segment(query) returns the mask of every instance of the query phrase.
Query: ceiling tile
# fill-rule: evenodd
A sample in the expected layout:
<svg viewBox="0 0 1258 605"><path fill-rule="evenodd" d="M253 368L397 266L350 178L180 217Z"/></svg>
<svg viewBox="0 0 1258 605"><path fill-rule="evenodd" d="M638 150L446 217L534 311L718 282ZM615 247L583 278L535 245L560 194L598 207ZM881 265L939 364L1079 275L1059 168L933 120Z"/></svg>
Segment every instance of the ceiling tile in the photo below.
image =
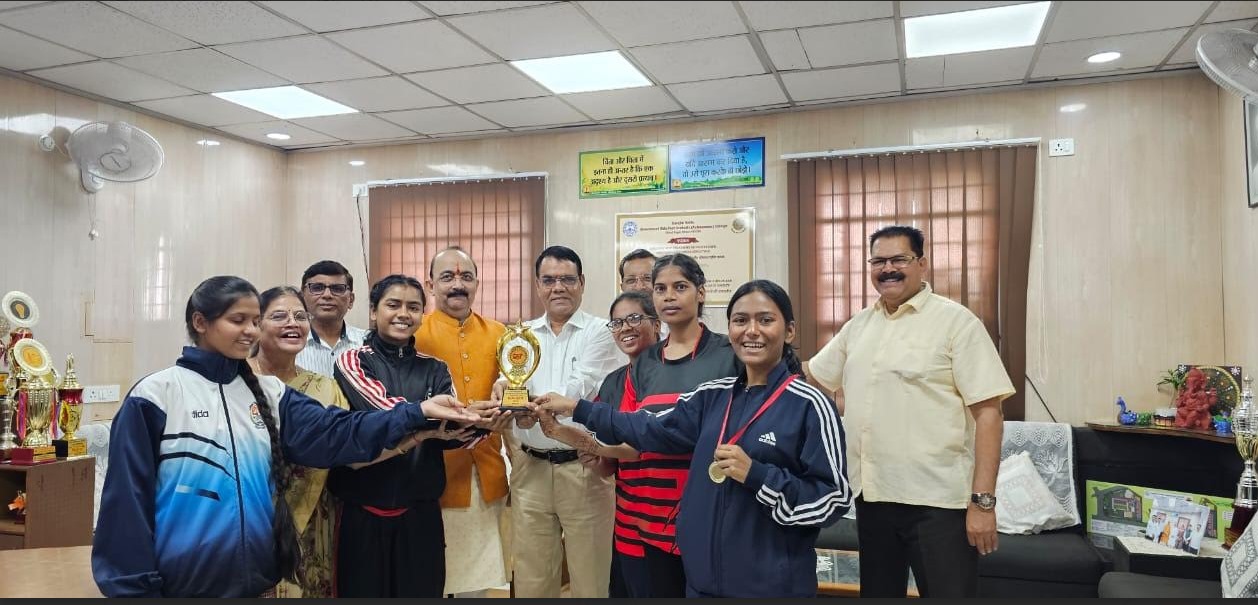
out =
<svg viewBox="0 0 1258 605"><path fill-rule="evenodd" d="M900 80L898 63L863 66L801 72L794 72L782 74L783 83L793 99L798 101L863 96L900 91Z"/></svg>
<svg viewBox="0 0 1258 605"><path fill-rule="evenodd" d="M584 1L579 4L614 37L624 45L630 47L724 36L746 33L747 29L732 3L728 1L650 1L626 2L614 1Z"/></svg>
<svg viewBox="0 0 1258 605"><path fill-rule="evenodd" d="M959 12L1009 5L1025 3L1025 0L1003 1L953 1L921 0L901 0L900 5L901 18L907 18L926 15Z"/></svg>
<svg viewBox="0 0 1258 605"><path fill-rule="evenodd" d="M451 18L448 22L497 54L509 60L529 59L596 52L616 49L616 44L605 36L573 6L563 4L545 6Z"/></svg>
<svg viewBox="0 0 1258 605"><path fill-rule="evenodd" d="M343 140L360 141L386 139L414 136L413 132L394 124L370 115L361 114L338 115L306 118L291 120L296 124Z"/></svg>
<svg viewBox="0 0 1258 605"><path fill-rule="evenodd" d="M273 119L273 117L209 95L188 96L148 101L137 102L136 105L179 119L207 126L218 126L266 121Z"/></svg>
<svg viewBox="0 0 1258 605"><path fill-rule="evenodd" d="M267 39L307 33L304 29L277 16L250 2L201 0L176 2L120 1L107 1L110 6L199 43L209 45Z"/></svg>
<svg viewBox="0 0 1258 605"><path fill-rule="evenodd" d="M596 120L605 120L682 111L682 107L675 102L659 87L651 86L626 89L580 93L562 95L563 99L587 115Z"/></svg>
<svg viewBox="0 0 1258 605"><path fill-rule="evenodd" d="M25 1L5 0L0 2L0 11L7 10L28 5L41 3L44 0L29 0Z"/></svg>
<svg viewBox="0 0 1258 605"><path fill-rule="evenodd" d="M91 62L28 72L32 76L48 80L105 97L126 102L190 95L196 92L156 78L106 61Z"/></svg>
<svg viewBox="0 0 1258 605"><path fill-rule="evenodd" d="M589 118L555 97L538 98L495 102L468 106L469 109L493 121L510 128L589 122Z"/></svg>
<svg viewBox="0 0 1258 605"><path fill-rule="evenodd" d="M758 75L730 79L669 85L668 88L679 101L688 109L696 112L767 106L787 103L787 99L773 75Z"/></svg>
<svg viewBox="0 0 1258 605"><path fill-rule="evenodd" d="M323 143L334 143L339 140L323 134L283 121L276 121L224 126L218 128L220 130L272 146L284 148L290 148ZM283 141L278 141L266 138L266 133L281 132L291 135L291 139Z"/></svg>
<svg viewBox="0 0 1258 605"><path fill-rule="evenodd" d="M319 84L310 84L302 87L306 89L364 112L376 112L431 107L447 105L446 101L397 76L342 81Z"/></svg>
<svg viewBox="0 0 1258 605"><path fill-rule="evenodd" d="M1253 18L1258 18L1258 1L1250 0L1226 0L1219 3L1215 8L1207 17L1204 22L1208 23L1230 21Z"/></svg>
<svg viewBox="0 0 1258 605"><path fill-rule="evenodd" d="M88 61L93 61L94 57L12 30L0 27L0 67L17 71Z"/></svg>
<svg viewBox="0 0 1258 605"><path fill-rule="evenodd" d="M96 2L77 1L60 3L50 3L0 14L0 24L92 55L108 58L177 50L195 47L196 43Z"/></svg>
<svg viewBox="0 0 1258 605"><path fill-rule="evenodd" d="M539 5L551 3L547 0L537 1L490 1L469 0L465 1L423 1L419 3L435 13L443 16L463 14Z"/></svg>
<svg viewBox="0 0 1258 605"><path fill-rule="evenodd" d="M792 29L760 33L760 40L777 70L792 70L807 69L811 67L796 30Z"/></svg>
<svg viewBox="0 0 1258 605"><path fill-rule="evenodd" d="M798 34L813 67L826 67L898 59L897 45L893 20L883 20L801 29Z"/></svg>
<svg viewBox="0 0 1258 605"><path fill-rule="evenodd" d="M324 82L387 75L385 71L322 38L313 35L279 40L252 42L221 46L216 49L240 60L297 83Z"/></svg>
<svg viewBox="0 0 1258 605"><path fill-rule="evenodd" d="M836 1L784 2L775 1L744 1L740 3L752 26L758 30L771 30L867 20L881 18L890 18L893 14L892 1Z"/></svg>
<svg viewBox="0 0 1258 605"><path fill-rule="evenodd" d="M330 34L329 38L357 53L397 73L432 70L491 62L496 59L442 22L433 20L402 24Z"/></svg>
<svg viewBox="0 0 1258 605"><path fill-rule="evenodd" d="M211 49L201 48L167 53L145 55L118 59L116 62L132 68L202 92L219 92L284 85L288 81L272 75Z"/></svg>
<svg viewBox="0 0 1258 605"><path fill-rule="evenodd" d="M1189 1L1161 2L1143 7L1126 1L1096 1L1092 2L1061 2L1046 39L1049 43L1093 38L1182 27L1193 25L1210 5L1211 1Z"/></svg>
<svg viewBox="0 0 1258 605"><path fill-rule="evenodd" d="M1222 31L1235 28L1251 30L1258 24L1258 20L1251 19L1247 20L1205 24L1198 26L1189 37L1175 52L1167 62L1168 65L1172 65L1196 62L1196 48L1199 38L1207 33Z"/></svg>
<svg viewBox="0 0 1258 605"><path fill-rule="evenodd" d="M516 69L504 63L406 75L408 79L442 96L459 103L471 103L544 96L550 94L547 90Z"/></svg>
<svg viewBox="0 0 1258 605"><path fill-rule="evenodd" d="M481 138L485 135L507 132L505 129L497 128L499 129L484 130L465 132L458 132L434 134L432 138L447 138L464 137Z"/></svg>
<svg viewBox="0 0 1258 605"><path fill-rule="evenodd" d="M1031 78L1047 78L1074 75L1089 75L1154 66L1162 61L1188 30L1188 28L1178 29L1043 45ZM1120 51L1123 57L1110 63L1098 64L1087 63L1087 57L1102 51Z"/></svg>
<svg viewBox="0 0 1258 605"><path fill-rule="evenodd" d="M736 76L760 74L766 71L746 35L729 37L668 44L631 49L630 51L642 66L663 84L716 79Z"/></svg>
<svg viewBox="0 0 1258 605"><path fill-rule="evenodd" d="M962 86L1020 80L1024 78L1034 55L1034 47L1027 47L913 59L906 60L906 88L913 89Z"/></svg>
<svg viewBox="0 0 1258 605"><path fill-rule="evenodd" d="M265 1L261 4L292 19L317 32L326 32L412 21L429 18L432 16L411 2L399 1L360 0L356 1L325 0L316 2L298 1Z"/></svg>
<svg viewBox="0 0 1258 605"><path fill-rule="evenodd" d="M456 133L499 129L497 125L461 107L451 106L376 114L382 118L423 134L433 134Z"/></svg>

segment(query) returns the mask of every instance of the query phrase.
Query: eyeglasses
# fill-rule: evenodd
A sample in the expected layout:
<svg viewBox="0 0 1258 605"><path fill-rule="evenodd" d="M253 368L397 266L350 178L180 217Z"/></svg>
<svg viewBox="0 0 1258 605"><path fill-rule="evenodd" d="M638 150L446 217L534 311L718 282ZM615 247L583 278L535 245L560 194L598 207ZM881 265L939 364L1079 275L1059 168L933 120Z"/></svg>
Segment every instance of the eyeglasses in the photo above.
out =
<svg viewBox="0 0 1258 605"><path fill-rule="evenodd" d="M605 325L610 331L615 332L619 331L626 325L632 328L637 328L644 320L653 320L657 319L656 317L637 313L633 313L623 318L614 318Z"/></svg>
<svg viewBox="0 0 1258 605"><path fill-rule="evenodd" d="M580 279L576 276L568 275L559 277L545 276L538 279L539 283L544 287L548 289L552 288L558 283L562 283L562 285L568 288L572 288L578 285Z"/></svg>
<svg viewBox="0 0 1258 605"><path fill-rule="evenodd" d="M476 277L473 273L467 272L458 274L450 273L443 273L437 278L440 283L447 284L453 283L456 279L465 283L472 283L476 281Z"/></svg>
<svg viewBox="0 0 1258 605"><path fill-rule="evenodd" d="M625 288L630 288L639 284L649 287L652 283L650 275L644 275L640 276L628 276L623 279L621 283Z"/></svg>
<svg viewBox="0 0 1258 605"><path fill-rule="evenodd" d="M346 284L327 284L316 282L310 282L305 285L306 290L312 294L318 296L322 295L326 291L330 290L335 296L343 296L350 291L350 286Z"/></svg>
<svg viewBox="0 0 1258 605"><path fill-rule="evenodd" d="M872 258L867 261L871 269L876 270L882 269L889 263L895 269L903 269L913 261L919 258L915 256L906 256L902 255L889 258Z"/></svg>
<svg viewBox="0 0 1258 605"><path fill-rule="evenodd" d="M305 310L292 311L294 312L282 311L276 311L266 316L267 320L277 323L287 323L290 317L295 321L299 323L305 323L309 321L310 315Z"/></svg>

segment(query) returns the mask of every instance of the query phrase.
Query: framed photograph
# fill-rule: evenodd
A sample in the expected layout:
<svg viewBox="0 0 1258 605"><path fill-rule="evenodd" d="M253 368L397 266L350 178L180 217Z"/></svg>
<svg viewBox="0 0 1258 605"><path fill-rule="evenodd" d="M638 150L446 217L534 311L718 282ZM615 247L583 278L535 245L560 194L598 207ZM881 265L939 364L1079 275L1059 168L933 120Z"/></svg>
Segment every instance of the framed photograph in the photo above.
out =
<svg viewBox="0 0 1258 605"><path fill-rule="evenodd" d="M1194 555L1199 554L1210 511L1207 507L1173 495L1155 494L1148 524L1146 530L1146 538L1156 543Z"/></svg>
<svg viewBox="0 0 1258 605"><path fill-rule="evenodd" d="M1244 101L1244 119L1246 162L1247 190L1248 197L1247 202L1250 208L1258 207L1258 104L1251 101Z"/></svg>

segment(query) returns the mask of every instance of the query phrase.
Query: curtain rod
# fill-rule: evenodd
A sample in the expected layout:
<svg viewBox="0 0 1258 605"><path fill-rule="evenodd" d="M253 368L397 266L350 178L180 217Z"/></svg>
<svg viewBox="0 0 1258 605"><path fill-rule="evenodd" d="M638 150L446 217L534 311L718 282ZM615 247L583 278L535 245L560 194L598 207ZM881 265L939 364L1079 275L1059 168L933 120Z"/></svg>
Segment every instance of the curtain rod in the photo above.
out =
<svg viewBox="0 0 1258 605"><path fill-rule="evenodd" d="M966 142L868 148L845 150L832 150L820 152L813 152L782 154L779 159L790 161L810 159L833 158L914 153L922 153L934 151L948 151L1002 147L1037 145L1042 141L1039 137L1028 138L972 141Z"/></svg>
<svg viewBox="0 0 1258 605"><path fill-rule="evenodd" d="M465 182L497 181L516 180L549 177L547 172L519 172L517 173L501 173L461 176L454 176L406 179L397 179L369 181L364 185L369 188L378 187L438 184Z"/></svg>

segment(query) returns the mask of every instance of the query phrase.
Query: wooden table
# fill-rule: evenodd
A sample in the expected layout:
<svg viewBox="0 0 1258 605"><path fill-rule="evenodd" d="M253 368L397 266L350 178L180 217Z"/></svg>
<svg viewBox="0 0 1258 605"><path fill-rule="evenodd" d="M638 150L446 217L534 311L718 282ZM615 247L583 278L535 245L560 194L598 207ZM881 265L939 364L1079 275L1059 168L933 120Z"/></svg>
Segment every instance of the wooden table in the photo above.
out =
<svg viewBox="0 0 1258 605"><path fill-rule="evenodd" d="M849 597L860 597L859 560L858 551L852 551L825 549L816 549L818 560L817 572L818 582L818 595ZM912 597L920 597L915 583L910 572L907 596Z"/></svg>
<svg viewBox="0 0 1258 605"><path fill-rule="evenodd" d="M68 547L42 548L0 551L0 599L49 597L60 598L99 598L103 596L98 589L93 579L91 569L91 545Z"/></svg>
<svg viewBox="0 0 1258 605"><path fill-rule="evenodd" d="M1235 442L1234 435L1230 434L1221 434L1212 430L1189 429L1173 427L1122 425L1115 422L1087 422L1086 425L1094 430L1125 433L1162 435L1191 438L1230 444Z"/></svg>

